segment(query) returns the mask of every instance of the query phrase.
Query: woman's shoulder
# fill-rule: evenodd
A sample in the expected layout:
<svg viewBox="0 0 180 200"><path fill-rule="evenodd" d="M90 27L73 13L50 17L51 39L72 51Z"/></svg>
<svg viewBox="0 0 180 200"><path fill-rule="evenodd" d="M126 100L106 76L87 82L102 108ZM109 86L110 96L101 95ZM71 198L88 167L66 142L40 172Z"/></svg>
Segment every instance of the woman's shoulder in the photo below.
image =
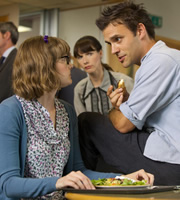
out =
<svg viewBox="0 0 180 200"><path fill-rule="evenodd" d="M12 114L12 112L17 113L18 111L21 112L22 110L21 104L20 103L15 96L15 95L12 96L6 99L2 102L1 101L0 108L0 109L7 110L7 111L10 110L11 112Z"/></svg>
<svg viewBox="0 0 180 200"><path fill-rule="evenodd" d="M75 90L78 91L83 91L84 87L86 87L87 83L89 79L89 77L87 77L78 82L76 86L75 85Z"/></svg>
<svg viewBox="0 0 180 200"><path fill-rule="evenodd" d="M23 128L25 124L25 123L23 111L21 104L14 95L5 100L0 104L0 120L4 120L3 121L4 124L1 124L1 127L7 126L8 125L10 127L20 127L22 125Z"/></svg>

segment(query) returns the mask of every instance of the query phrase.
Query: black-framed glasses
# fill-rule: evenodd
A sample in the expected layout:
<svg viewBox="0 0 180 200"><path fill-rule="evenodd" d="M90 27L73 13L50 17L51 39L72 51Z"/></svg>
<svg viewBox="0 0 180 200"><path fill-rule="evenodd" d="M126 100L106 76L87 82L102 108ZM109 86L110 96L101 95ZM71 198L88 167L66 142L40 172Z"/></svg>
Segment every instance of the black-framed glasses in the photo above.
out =
<svg viewBox="0 0 180 200"><path fill-rule="evenodd" d="M67 64L69 65L71 61L71 57L69 56L63 56L59 59L65 59Z"/></svg>

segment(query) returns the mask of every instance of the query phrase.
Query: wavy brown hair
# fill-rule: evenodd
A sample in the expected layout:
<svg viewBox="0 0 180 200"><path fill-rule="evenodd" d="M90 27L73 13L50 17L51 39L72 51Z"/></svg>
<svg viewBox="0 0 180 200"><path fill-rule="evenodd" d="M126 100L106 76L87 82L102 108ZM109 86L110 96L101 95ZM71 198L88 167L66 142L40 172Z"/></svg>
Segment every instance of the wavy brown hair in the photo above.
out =
<svg viewBox="0 0 180 200"><path fill-rule="evenodd" d="M44 36L38 36L27 39L20 46L17 53L14 64L13 69L13 73L12 77L13 81L13 87L14 93L28 100L36 99L42 96L46 92L50 92L55 89L59 89L61 86L60 79L57 71L56 70L56 64L57 60L63 56L70 55L70 49L68 44L64 40L53 37L48 37L47 41L44 41Z"/></svg>

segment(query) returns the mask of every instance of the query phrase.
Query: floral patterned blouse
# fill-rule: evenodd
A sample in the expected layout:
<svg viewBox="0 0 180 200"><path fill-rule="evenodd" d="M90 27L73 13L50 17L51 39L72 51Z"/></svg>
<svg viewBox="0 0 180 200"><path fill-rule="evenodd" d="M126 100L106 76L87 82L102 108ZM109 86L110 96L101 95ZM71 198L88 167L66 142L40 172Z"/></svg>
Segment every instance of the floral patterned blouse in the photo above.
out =
<svg viewBox="0 0 180 200"><path fill-rule="evenodd" d="M67 162L69 157L70 147L70 142L68 137L69 127L69 118L64 106L58 99L55 99L56 117L56 129L55 129L49 113L37 100L28 101L18 96L15 97L20 101L23 108L27 129L28 134L27 143L27 148L25 169L24 176L31 178L40 178L56 176L57 177L61 177L63 173L64 168ZM54 200L58 199L58 200L62 199L62 191L57 191L42 197L38 197L35 199L49 199Z"/></svg>

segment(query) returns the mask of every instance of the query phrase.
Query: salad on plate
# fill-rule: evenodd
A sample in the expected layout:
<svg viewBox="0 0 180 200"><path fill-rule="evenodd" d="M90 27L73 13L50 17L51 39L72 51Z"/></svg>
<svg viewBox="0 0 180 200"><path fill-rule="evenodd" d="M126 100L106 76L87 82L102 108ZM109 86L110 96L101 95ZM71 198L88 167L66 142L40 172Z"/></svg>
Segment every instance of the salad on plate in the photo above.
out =
<svg viewBox="0 0 180 200"><path fill-rule="evenodd" d="M96 187L102 187L109 186L107 187L112 186L110 187L116 186L114 187L121 186L148 186L147 182L144 180L139 181L138 179L136 182L136 180L121 176L118 176L114 178L106 178L95 180L91 180L92 184Z"/></svg>

